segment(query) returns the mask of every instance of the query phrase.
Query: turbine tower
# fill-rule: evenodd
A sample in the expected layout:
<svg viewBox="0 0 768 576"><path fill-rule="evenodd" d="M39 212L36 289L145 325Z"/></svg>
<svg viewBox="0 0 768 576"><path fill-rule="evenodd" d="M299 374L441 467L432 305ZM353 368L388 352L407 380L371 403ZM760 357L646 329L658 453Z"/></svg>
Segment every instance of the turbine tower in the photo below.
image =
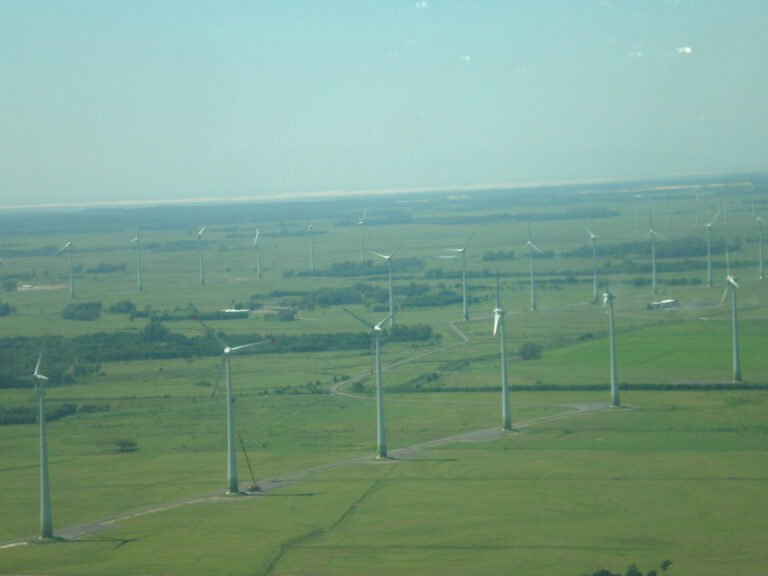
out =
<svg viewBox="0 0 768 576"><path fill-rule="evenodd" d="M44 383L49 379L41 373L41 369L43 358L43 349L41 351L32 377L38 394L38 407L40 458L40 521L41 530L40 539L53 539L53 531L48 468L47 437L45 408L44 403Z"/></svg>
<svg viewBox="0 0 768 576"><path fill-rule="evenodd" d="M466 252L471 236L461 248L447 249L449 251L454 252L460 255L462 263L462 302L463 306L462 311L462 316L465 321L469 321L468 304L467 280Z"/></svg>
<svg viewBox="0 0 768 576"><path fill-rule="evenodd" d="M377 420L377 459L383 459L387 458L387 449L383 390L381 374L380 345L380 336L382 331L382 327L390 318L389 316L374 325L356 314L350 310L343 308L343 310L370 329L373 337L375 350L375 368L376 390Z"/></svg>
<svg viewBox="0 0 768 576"><path fill-rule="evenodd" d="M261 279L261 252L260 248L259 243L260 230L257 229L253 242L253 247L256 253L256 261L257 269L256 267L257 274L257 278Z"/></svg>
<svg viewBox="0 0 768 576"><path fill-rule="evenodd" d="M71 241L68 241L58 252L60 253L67 249L69 269L69 290L71 298L75 298L75 294L74 275L73 271L72 250L73 246Z"/></svg>
<svg viewBox="0 0 768 576"><path fill-rule="evenodd" d="M609 330L610 352L610 367L611 389L611 406L616 407L620 406L616 357L614 317L614 306L613 302L615 297L612 293L606 290L603 296L603 306L608 306L609 316Z"/></svg>
<svg viewBox="0 0 768 576"><path fill-rule="evenodd" d="M764 222L762 218L758 215L755 216L758 228L758 250L759 272L759 279L764 281L764 269L763 246L763 226Z"/></svg>
<svg viewBox="0 0 768 576"><path fill-rule="evenodd" d="M657 294L657 278L656 255L656 238L664 240L665 238L656 232L652 223L651 227L647 235L650 240L651 244L652 268L652 294Z"/></svg>
<svg viewBox="0 0 768 576"><path fill-rule="evenodd" d="M721 211L718 211L710 222L704 225L707 231L707 281L708 287L712 287L712 275L711 252L711 239L712 227L717 219Z"/></svg>
<svg viewBox="0 0 768 576"><path fill-rule="evenodd" d="M597 263L596 262L596 239L599 237L593 233L588 227L584 226L584 227L588 234L591 242L592 256L593 287L593 298L592 302L596 304L599 300L598 291Z"/></svg>
<svg viewBox="0 0 768 576"><path fill-rule="evenodd" d="M494 315L493 336L498 335L500 340L501 360L501 377L502 399L502 430L512 430L511 421L509 397L508 376L505 339L504 324L504 319L505 311L501 308L500 301L500 294L499 277L497 271L496 286L496 303L494 311Z"/></svg>
<svg viewBox="0 0 768 576"><path fill-rule="evenodd" d="M309 238L309 268L310 272L314 272L315 270L314 240L313 237L313 228L312 223L306 227L306 232Z"/></svg>
<svg viewBox="0 0 768 576"><path fill-rule="evenodd" d="M134 239L131 240L130 243L136 243L137 273L137 283L139 291L143 291L142 263L141 256L141 251L140 236L138 232Z"/></svg>
<svg viewBox="0 0 768 576"><path fill-rule="evenodd" d="M233 403L232 381L231 374L231 355L241 352L264 343L264 341L231 347L214 331L204 322L200 321L208 335L212 337L223 349L222 357L217 376L212 392L212 398L217 390L221 375L222 369L224 369L226 381L227 423L227 494L239 494L239 487L237 473L236 451Z"/></svg>
<svg viewBox="0 0 768 576"><path fill-rule="evenodd" d="M530 230L530 222L528 228L528 239L525 245L529 248L530 270L530 307L531 311L537 311L536 293L534 263L534 252L541 254L544 252L540 249L532 242Z"/></svg>
<svg viewBox="0 0 768 576"><path fill-rule="evenodd" d="M393 285L392 264L392 260L397 251L397 250L389 255L387 255L372 251L370 253L379 257L383 258L386 262L388 270L388 284L389 306L389 321L390 329L395 325L395 316L393 296Z"/></svg>
<svg viewBox="0 0 768 576"><path fill-rule="evenodd" d="M365 225L365 221L367 213L367 209L364 210L357 224L359 228L360 232L360 263L363 264L365 260L365 231L364 229Z"/></svg>
<svg viewBox="0 0 768 576"><path fill-rule="evenodd" d="M206 229L206 226L204 226L197 232L197 236L199 247L199 268L200 284L205 285L204 259L203 250L203 234Z"/></svg>

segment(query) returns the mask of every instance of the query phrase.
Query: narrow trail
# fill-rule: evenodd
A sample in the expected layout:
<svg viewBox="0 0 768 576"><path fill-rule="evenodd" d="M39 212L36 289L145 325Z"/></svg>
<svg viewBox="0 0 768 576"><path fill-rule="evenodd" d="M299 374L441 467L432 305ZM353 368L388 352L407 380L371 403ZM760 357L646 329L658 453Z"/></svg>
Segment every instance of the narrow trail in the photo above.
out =
<svg viewBox="0 0 768 576"><path fill-rule="evenodd" d="M465 442L480 442L495 439L542 423L590 414L611 408L608 403L583 403L581 404L537 404L537 406L550 406L564 408L564 412L513 423L513 430L507 431L497 427L471 431L418 443L408 446L390 450L390 458L379 461L383 463L407 460L425 451L449 444ZM90 522L63 528L56 529L56 539L63 541L74 540L111 529L123 521L146 515L169 510L190 504L214 500L234 502L239 498L223 495L220 489L213 492L181 499L163 504L149 505L130 511L109 516ZM246 493L250 496L259 496L312 474L359 463L376 462L375 458L369 454L280 475L274 478L258 479L259 492ZM382 368L389 370L402 365L467 344L471 340L453 321L448 324L458 337L458 341L396 361ZM360 400L373 400L373 397L344 391L341 388L355 383L369 376L367 372L334 384L330 391L333 395ZM0 542L0 551L18 546L23 546L36 541L36 536L24 537Z"/></svg>

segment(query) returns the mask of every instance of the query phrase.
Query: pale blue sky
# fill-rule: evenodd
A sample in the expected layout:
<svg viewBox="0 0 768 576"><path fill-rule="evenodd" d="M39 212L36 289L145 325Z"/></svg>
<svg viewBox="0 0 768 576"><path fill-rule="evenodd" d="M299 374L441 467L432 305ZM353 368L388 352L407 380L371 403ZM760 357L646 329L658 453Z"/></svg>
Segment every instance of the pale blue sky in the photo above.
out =
<svg viewBox="0 0 768 576"><path fill-rule="evenodd" d="M768 78L768 1L637 0L367 1L80 1L0 0L0 205L105 200L141 200L443 186L622 177L642 177L686 173L768 169Z"/></svg>

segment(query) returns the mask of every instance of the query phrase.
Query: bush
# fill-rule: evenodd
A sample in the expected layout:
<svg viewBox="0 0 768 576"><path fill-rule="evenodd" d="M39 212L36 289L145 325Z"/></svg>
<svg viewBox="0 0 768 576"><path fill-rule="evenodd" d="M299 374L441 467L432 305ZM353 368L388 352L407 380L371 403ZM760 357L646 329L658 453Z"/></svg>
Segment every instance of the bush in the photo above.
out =
<svg viewBox="0 0 768 576"><path fill-rule="evenodd" d="M63 319L86 321L90 321L97 320L100 316L102 308L102 302L83 302L81 303L72 303L66 306L62 313Z"/></svg>
<svg viewBox="0 0 768 576"><path fill-rule="evenodd" d="M107 309L108 312L113 313L125 314L129 314L135 311L136 307L134 303L130 300L123 300L111 305Z"/></svg>
<svg viewBox="0 0 768 576"><path fill-rule="evenodd" d="M530 342L525 342L520 345L519 349L519 353L520 357L524 360L530 360L537 359L541 358L542 352L542 346L538 344Z"/></svg>
<svg viewBox="0 0 768 576"><path fill-rule="evenodd" d="M130 452L138 450L138 444L135 440L127 439L118 439L113 441L113 445L117 446L119 452Z"/></svg>

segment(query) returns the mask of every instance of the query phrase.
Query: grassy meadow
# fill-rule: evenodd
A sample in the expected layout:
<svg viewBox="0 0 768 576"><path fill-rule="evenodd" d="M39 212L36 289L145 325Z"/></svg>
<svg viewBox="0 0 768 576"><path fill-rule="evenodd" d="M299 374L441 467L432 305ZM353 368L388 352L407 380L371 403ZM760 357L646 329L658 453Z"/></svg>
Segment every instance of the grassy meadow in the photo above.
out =
<svg viewBox="0 0 768 576"><path fill-rule="evenodd" d="M370 346L299 352L258 352L232 356L236 426L263 494L226 498L225 410L223 390L212 398L220 358L213 354L103 362L46 390L48 409L74 404L76 412L48 424L53 527L65 540L39 544L38 432L35 422L0 425L0 574L392 574L396 573L588 575L604 567L621 574L632 562L646 572L671 559L669 574L753 574L768 564L766 421L768 413L768 295L758 275L758 239L754 216L768 204L765 192L733 181L565 189L318 201L265 205L78 211L56 215L0 214L1 301L14 311L0 318L0 340L22 373L1 375L9 382L32 373L42 341L118 333L141 335L154 314L171 334L203 339L203 329L187 311L206 314L243 304L254 307L247 319L207 321L226 338L281 338L359 332L365 329L343 307L375 322L387 315L387 266L368 250L392 254L397 324L431 326L431 338L388 342L382 352L389 451L501 426L499 342L491 333L497 271L506 325L514 432L452 440L377 462ZM614 292L622 408L609 410L608 313L592 300L591 251L586 227L596 234L599 285ZM732 385L731 295L724 292L727 271L737 278L743 384ZM0 407L35 407L37 398L31 386L0 386ZM61 313L71 302L101 302L104 309L96 321L67 320ZM461 261L442 258L466 243L470 321L462 322ZM306 304L318 292L334 294L358 286L369 295L361 302ZM541 254L535 258L537 311L530 311L528 229ZM703 225L717 215L712 234L713 284L708 288ZM658 292L651 293L650 222L664 238L657 240ZM67 255L55 250L72 241L76 297L70 298ZM338 265L360 261L362 236L367 273L340 275ZM141 233L144 291L137 290L135 232ZM205 285L200 285L197 230L204 225ZM146 317L109 312L105 308L127 299ZM649 310L648 303L669 297L680 301L674 310ZM524 343L540 346L540 358L523 359L518 352ZM251 484L243 451L237 452L241 485ZM254 237L258 228L262 277L257 278ZM135 441L136 450L119 451L118 440ZM312 246L316 272L308 271ZM356 223L367 208L366 226Z"/></svg>

